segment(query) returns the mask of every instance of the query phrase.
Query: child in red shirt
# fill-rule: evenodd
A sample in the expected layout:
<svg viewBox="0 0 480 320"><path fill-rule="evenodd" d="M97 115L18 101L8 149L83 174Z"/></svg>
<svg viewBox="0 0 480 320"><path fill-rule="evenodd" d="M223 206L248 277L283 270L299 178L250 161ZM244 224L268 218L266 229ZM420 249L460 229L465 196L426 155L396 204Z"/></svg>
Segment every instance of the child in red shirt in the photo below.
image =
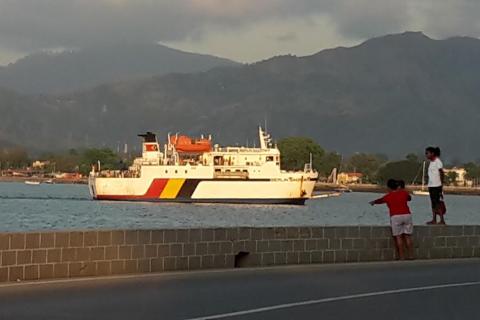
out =
<svg viewBox="0 0 480 320"><path fill-rule="evenodd" d="M405 258L404 249L404 245L406 245L408 253L408 259L413 259L413 242L411 236L413 232L413 225L411 213L407 202L411 201L411 196L404 188L404 183L389 178L387 185L390 190L384 197L370 202L372 206L376 204L387 204L390 214L390 219L392 232L395 242L396 251L399 259L404 260Z"/></svg>

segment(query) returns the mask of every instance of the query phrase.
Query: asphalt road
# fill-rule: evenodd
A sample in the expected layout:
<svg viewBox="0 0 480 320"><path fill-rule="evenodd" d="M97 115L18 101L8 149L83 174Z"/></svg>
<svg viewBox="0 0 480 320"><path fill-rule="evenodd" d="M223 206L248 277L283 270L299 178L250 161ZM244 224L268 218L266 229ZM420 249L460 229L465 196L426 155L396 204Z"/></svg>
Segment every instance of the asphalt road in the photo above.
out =
<svg viewBox="0 0 480 320"><path fill-rule="evenodd" d="M0 319L195 319L370 319L403 319L480 319L480 260L435 261L309 266L168 274L68 281L61 281L0 285Z"/></svg>

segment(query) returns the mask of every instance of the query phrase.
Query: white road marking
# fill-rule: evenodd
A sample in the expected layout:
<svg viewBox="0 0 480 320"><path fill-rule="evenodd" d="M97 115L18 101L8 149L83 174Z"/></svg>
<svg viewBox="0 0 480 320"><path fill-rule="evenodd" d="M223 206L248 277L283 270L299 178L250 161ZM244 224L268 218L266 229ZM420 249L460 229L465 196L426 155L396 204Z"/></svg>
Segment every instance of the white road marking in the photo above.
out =
<svg viewBox="0 0 480 320"><path fill-rule="evenodd" d="M271 311L290 308L326 303L340 301L363 298L379 296L396 294L412 292L425 291L439 289L472 286L480 285L480 280L475 282L470 282L447 284L434 285L428 286L408 288L365 293L356 294L341 296L311 300L275 305L228 313L185 319L186 320L209 320L220 319L239 316Z"/></svg>

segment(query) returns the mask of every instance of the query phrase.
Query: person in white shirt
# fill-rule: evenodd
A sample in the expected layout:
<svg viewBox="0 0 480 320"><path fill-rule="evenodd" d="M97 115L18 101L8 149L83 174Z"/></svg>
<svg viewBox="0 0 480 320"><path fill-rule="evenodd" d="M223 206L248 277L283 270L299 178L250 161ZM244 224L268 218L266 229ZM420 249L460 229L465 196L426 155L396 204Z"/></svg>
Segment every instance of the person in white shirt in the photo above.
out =
<svg viewBox="0 0 480 320"><path fill-rule="evenodd" d="M428 188L430 196L432 208L432 212L433 216L431 221L427 222L427 224L445 224L444 215L446 212L445 206L443 200L443 185L444 177L443 164L439 157L441 153L440 148L436 147L428 147L425 154L427 159L430 161L428 169ZM440 218L441 221L437 222L437 214Z"/></svg>

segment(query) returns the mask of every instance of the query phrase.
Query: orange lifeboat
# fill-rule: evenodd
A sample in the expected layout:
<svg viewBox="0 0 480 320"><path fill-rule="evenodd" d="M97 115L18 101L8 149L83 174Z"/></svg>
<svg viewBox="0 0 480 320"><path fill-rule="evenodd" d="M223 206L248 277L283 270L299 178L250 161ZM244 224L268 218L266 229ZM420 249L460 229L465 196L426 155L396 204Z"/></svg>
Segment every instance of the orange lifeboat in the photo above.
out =
<svg viewBox="0 0 480 320"><path fill-rule="evenodd" d="M207 152L211 151L211 141L208 139L193 139L187 136L182 135L178 136L170 136L170 143L175 146L176 152L191 153L200 153Z"/></svg>

